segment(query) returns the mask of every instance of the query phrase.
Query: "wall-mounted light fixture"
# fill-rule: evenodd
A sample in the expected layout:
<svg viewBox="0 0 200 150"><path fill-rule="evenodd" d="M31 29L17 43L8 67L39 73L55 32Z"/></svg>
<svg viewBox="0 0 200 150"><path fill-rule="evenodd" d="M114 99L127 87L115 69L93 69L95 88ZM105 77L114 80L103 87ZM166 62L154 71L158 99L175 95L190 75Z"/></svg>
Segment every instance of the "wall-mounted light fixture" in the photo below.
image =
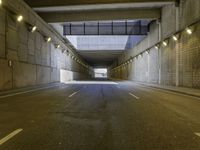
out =
<svg viewBox="0 0 200 150"><path fill-rule="evenodd" d="M47 37L45 38L46 42L50 42L52 40L51 37Z"/></svg>
<svg viewBox="0 0 200 150"><path fill-rule="evenodd" d="M167 41L163 41L162 43L165 48L168 44Z"/></svg>
<svg viewBox="0 0 200 150"><path fill-rule="evenodd" d="M187 34L191 35L192 33L192 29L188 27L186 29Z"/></svg>
<svg viewBox="0 0 200 150"><path fill-rule="evenodd" d="M60 44L55 45L55 48L58 49L60 48ZM64 49L64 51L65 51L65 50Z"/></svg>
<svg viewBox="0 0 200 150"><path fill-rule="evenodd" d="M31 31L32 33L36 31L37 27L38 26L33 26L32 28L31 26Z"/></svg>
<svg viewBox="0 0 200 150"><path fill-rule="evenodd" d="M174 41L178 41L178 39L177 35L173 35L172 37Z"/></svg>
<svg viewBox="0 0 200 150"><path fill-rule="evenodd" d="M155 49L157 49L158 51L159 47L158 45L157 45L155 45Z"/></svg>
<svg viewBox="0 0 200 150"><path fill-rule="evenodd" d="M17 16L17 21L20 22L23 20L23 16L22 15L18 15L20 16Z"/></svg>
<svg viewBox="0 0 200 150"><path fill-rule="evenodd" d="M12 60L8 60L8 66L11 67L12 67L13 63L12 64Z"/></svg>

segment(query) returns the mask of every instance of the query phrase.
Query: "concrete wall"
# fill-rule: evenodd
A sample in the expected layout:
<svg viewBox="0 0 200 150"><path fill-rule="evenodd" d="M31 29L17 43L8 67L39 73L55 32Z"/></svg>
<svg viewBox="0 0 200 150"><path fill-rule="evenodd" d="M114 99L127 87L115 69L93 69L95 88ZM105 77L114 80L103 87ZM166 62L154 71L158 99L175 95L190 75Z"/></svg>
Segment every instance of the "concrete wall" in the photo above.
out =
<svg viewBox="0 0 200 150"><path fill-rule="evenodd" d="M118 62L115 62L115 64L120 64L124 62L130 58L130 57L134 57L133 62L132 62L124 66L116 67L118 66L114 65L110 68L116 68L111 70L110 71L110 76L116 78L126 79L149 83L177 86L191 87L196 88L200 88L200 35L200 23L193 26L194 32L192 35L189 35L184 31L181 32L179 42L174 42L170 37L167 47L160 46L160 49L152 48L151 47L169 36L170 36L177 31L184 29L189 25L196 21L200 19L200 0L181 0L179 8L174 5L170 5L166 6L162 9L162 17L160 22L155 22L151 24L151 28L149 33L147 37L135 47L133 49L129 50L119 57ZM141 56L137 56L144 51L149 48L150 48L149 54L145 53L144 52Z"/></svg>
<svg viewBox="0 0 200 150"><path fill-rule="evenodd" d="M68 45L67 46L60 35L59 35L24 3L22 0L8 0L3 2L4 6L0 6L0 90L6 90L16 88L36 85L43 84L60 81L60 70L68 70L68 72L78 72L78 76L76 73L76 79L79 78L86 77L88 74L88 70L84 67L78 63L69 56L67 54L63 53L61 49L56 49L54 45L56 43L60 43L63 49L71 49ZM35 32L33 33L29 32L26 22L17 22L16 17L9 9L24 16L24 20L28 22L37 26L40 32ZM47 43L43 36L43 32L47 35L52 37L53 42ZM11 59L13 65L9 67L8 63ZM7 7L8 9L4 9ZM68 76L68 74L65 75Z"/></svg>

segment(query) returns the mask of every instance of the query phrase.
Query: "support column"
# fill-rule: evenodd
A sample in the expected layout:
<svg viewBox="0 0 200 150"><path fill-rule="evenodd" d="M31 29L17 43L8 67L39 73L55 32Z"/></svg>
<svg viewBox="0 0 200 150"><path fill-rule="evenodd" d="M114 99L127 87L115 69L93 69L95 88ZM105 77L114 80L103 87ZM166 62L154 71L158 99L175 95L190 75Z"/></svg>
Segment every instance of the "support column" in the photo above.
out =
<svg viewBox="0 0 200 150"><path fill-rule="evenodd" d="M160 46L158 50L159 60L159 84L161 84L161 68L162 70L161 65L161 55L162 57L161 53L161 49ZM161 28L161 22L162 21L158 20L159 31L158 36L158 40L161 41L162 32L162 28L161 30L162 26Z"/></svg>
<svg viewBox="0 0 200 150"><path fill-rule="evenodd" d="M179 55L180 57L179 46L175 45L176 55L176 86L179 86L180 85L179 72L180 67L178 66L180 66L179 62L180 64L180 59ZM179 29L179 7L176 7L176 31L180 30ZM175 44L177 44L176 42Z"/></svg>

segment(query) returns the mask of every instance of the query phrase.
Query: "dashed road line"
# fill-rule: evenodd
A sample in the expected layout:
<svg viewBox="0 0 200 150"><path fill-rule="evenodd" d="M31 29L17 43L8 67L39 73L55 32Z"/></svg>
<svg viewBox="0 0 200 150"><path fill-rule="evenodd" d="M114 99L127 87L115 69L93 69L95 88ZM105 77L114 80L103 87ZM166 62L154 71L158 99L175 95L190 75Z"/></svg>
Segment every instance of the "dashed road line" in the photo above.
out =
<svg viewBox="0 0 200 150"><path fill-rule="evenodd" d="M5 138L0 139L0 146L12 138L23 130L24 129L18 129L16 130L4 137Z"/></svg>
<svg viewBox="0 0 200 150"><path fill-rule="evenodd" d="M128 94L132 96L136 99L138 100L141 99L137 96L131 93Z"/></svg>
<svg viewBox="0 0 200 150"><path fill-rule="evenodd" d="M200 133L197 132L193 134L197 135L199 137L200 137Z"/></svg>
<svg viewBox="0 0 200 150"><path fill-rule="evenodd" d="M80 91L76 91L78 92L75 92L68 96L70 99L72 97Z"/></svg>

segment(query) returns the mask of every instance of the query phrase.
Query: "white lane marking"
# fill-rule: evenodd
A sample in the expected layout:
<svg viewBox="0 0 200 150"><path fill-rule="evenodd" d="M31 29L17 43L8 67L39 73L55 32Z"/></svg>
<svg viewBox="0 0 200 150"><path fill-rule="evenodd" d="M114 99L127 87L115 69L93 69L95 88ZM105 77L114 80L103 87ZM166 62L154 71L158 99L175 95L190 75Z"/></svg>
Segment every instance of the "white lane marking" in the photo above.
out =
<svg viewBox="0 0 200 150"><path fill-rule="evenodd" d="M67 108L75 101L71 101L64 107Z"/></svg>
<svg viewBox="0 0 200 150"><path fill-rule="evenodd" d="M18 129L16 130L4 137L5 138L0 139L0 146L13 137L22 131L24 129Z"/></svg>
<svg viewBox="0 0 200 150"><path fill-rule="evenodd" d="M198 132L194 133L196 135L200 137L200 133L196 133Z"/></svg>
<svg viewBox="0 0 200 150"><path fill-rule="evenodd" d="M54 85L56 86L52 86L41 88L39 88L32 90L21 92L10 94L4 96L0 96L0 99L14 96L28 93L37 91L50 88L55 87L60 85Z"/></svg>
<svg viewBox="0 0 200 150"><path fill-rule="evenodd" d="M72 97L80 91L76 91L78 92L75 92L68 96L70 99Z"/></svg>
<svg viewBox="0 0 200 150"><path fill-rule="evenodd" d="M135 95L131 93L128 94L132 96L136 99L139 100L140 98Z"/></svg>

